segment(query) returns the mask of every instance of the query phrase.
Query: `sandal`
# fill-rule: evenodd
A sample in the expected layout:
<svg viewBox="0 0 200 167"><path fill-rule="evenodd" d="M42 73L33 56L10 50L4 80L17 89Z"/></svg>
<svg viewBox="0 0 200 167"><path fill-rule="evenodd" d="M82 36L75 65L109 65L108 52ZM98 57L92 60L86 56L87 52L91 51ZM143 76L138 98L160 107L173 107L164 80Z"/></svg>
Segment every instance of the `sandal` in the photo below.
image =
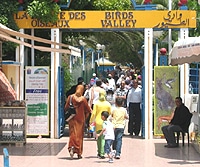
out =
<svg viewBox="0 0 200 167"><path fill-rule="evenodd" d="M78 159L82 159L82 156L80 155L78 155Z"/></svg>
<svg viewBox="0 0 200 167"><path fill-rule="evenodd" d="M72 159L73 159L74 153L74 147L72 146L69 153L71 158Z"/></svg>

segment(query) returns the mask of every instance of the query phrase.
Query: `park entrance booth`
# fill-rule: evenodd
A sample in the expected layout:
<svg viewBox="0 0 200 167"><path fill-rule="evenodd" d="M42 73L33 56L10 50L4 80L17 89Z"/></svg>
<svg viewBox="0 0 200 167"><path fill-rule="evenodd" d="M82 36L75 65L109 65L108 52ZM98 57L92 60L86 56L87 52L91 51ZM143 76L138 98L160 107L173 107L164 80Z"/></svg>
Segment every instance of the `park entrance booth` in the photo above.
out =
<svg viewBox="0 0 200 167"><path fill-rule="evenodd" d="M108 73L109 73L115 70L115 63L114 63L103 57L98 60L96 60L96 65L97 71L96 69L98 76L102 78L106 78ZM103 76L99 76L100 74Z"/></svg>
<svg viewBox="0 0 200 167"><path fill-rule="evenodd" d="M143 118L142 122L143 126L143 138L148 139L153 138L153 101L152 93L153 91L153 83L152 85L153 77L153 31L173 29L179 30L179 38L183 39L188 37L188 28L196 28L196 12L187 10L187 8L182 8L179 10L156 10L156 5L135 5L135 10L125 11L61 11L59 15L59 19L57 23L53 24L45 24L38 20L29 17L25 11L21 11L15 14L15 20L17 24L21 29L21 33L25 29L31 29L32 35L34 35L34 29L51 29L51 41L61 42L62 29L73 31L85 31L89 30L108 31L129 31L144 30L144 55L143 84L143 106L142 110ZM58 116L58 101L56 100L53 92L58 92L59 88L57 83L58 71L60 64L59 60L61 56L57 51L51 53L52 60L51 73L51 96L50 100L51 106L50 113L51 111L51 126L49 131L51 131L50 138L57 138L60 136L57 134L58 126L57 122ZM180 67L180 74L181 78L180 85L180 94L183 99L188 89L187 80L188 82L188 77L185 73L189 66L185 64ZM20 52L20 56L23 56L23 52ZM84 62L84 55L82 55L83 61ZM82 65L84 68L84 63Z"/></svg>

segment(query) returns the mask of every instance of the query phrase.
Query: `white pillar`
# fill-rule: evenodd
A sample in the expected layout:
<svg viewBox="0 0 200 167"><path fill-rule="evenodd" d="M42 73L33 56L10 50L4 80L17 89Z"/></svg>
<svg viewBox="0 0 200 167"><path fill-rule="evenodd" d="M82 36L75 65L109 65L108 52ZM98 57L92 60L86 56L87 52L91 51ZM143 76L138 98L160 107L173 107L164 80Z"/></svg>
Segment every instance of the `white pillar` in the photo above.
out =
<svg viewBox="0 0 200 167"><path fill-rule="evenodd" d="M153 138L152 129L153 121L152 113L153 115L152 108L152 86L153 78L152 80L153 74L152 75L153 69L153 29L151 28L145 28L144 33L145 34L144 37L145 37L144 42L144 57L145 75L145 81L144 85L145 89L145 97L144 101L145 113L145 139L151 139Z"/></svg>
<svg viewBox="0 0 200 167"><path fill-rule="evenodd" d="M59 53L59 64L57 65L61 66L62 64L62 53ZM62 43L62 31L59 31L59 43Z"/></svg>
<svg viewBox="0 0 200 167"><path fill-rule="evenodd" d="M187 63L184 64L179 66L180 68L180 96L183 100L184 103L184 101L185 95L189 93L189 64ZM179 34L179 39L183 39L187 38L189 33L188 28L181 28Z"/></svg>
<svg viewBox="0 0 200 167"><path fill-rule="evenodd" d="M155 66L158 66L158 57L159 53L158 48L158 40L156 38L156 57Z"/></svg>
<svg viewBox="0 0 200 167"><path fill-rule="evenodd" d="M20 98L20 68L22 67L19 66L17 71L16 80L17 81L16 84L16 91L15 89L17 96L17 100L21 99ZM19 54L20 46L17 46L15 52L15 56L16 62L20 62Z"/></svg>
<svg viewBox="0 0 200 167"><path fill-rule="evenodd" d="M58 52L51 52L51 121L50 125L51 131L50 137L53 138L58 138L57 132L58 114L57 116L58 110L58 67L60 64L60 57ZM59 43L59 29L51 29L51 41ZM56 45L52 44L51 47L52 48L59 48L59 46L55 44Z"/></svg>
<svg viewBox="0 0 200 167"><path fill-rule="evenodd" d="M168 29L168 52L169 54L172 48L172 33L171 29ZM172 10L172 0L168 0L168 9L169 11ZM169 58L168 57L168 59L169 59Z"/></svg>
<svg viewBox="0 0 200 167"><path fill-rule="evenodd" d="M34 56L35 52L34 48L31 48L31 66L34 66L35 62ZM31 36L34 36L34 29L31 29ZM34 40L31 40L31 44L34 45Z"/></svg>
<svg viewBox="0 0 200 167"><path fill-rule="evenodd" d="M70 74L72 73L72 55L70 55L70 62L69 66Z"/></svg>
<svg viewBox="0 0 200 167"><path fill-rule="evenodd" d="M20 67L19 74L20 78L19 93L19 100L24 100L24 45L21 45L20 43L19 50L19 57ZM23 43L24 42L24 38L20 37L20 39ZM20 29L20 32L23 33L24 33L24 29Z"/></svg>
<svg viewBox="0 0 200 167"><path fill-rule="evenodd" d="M92 66L91 64L92 67L92 71L94 68L94 52L92 50Z"/></svg>
<svg viewBox="0 0 200 167"><path fill-rule="evenodd" d="M15 54L16 62L20 62L19 53L20 48L21 47L17 46L15 52Z"/></svg>

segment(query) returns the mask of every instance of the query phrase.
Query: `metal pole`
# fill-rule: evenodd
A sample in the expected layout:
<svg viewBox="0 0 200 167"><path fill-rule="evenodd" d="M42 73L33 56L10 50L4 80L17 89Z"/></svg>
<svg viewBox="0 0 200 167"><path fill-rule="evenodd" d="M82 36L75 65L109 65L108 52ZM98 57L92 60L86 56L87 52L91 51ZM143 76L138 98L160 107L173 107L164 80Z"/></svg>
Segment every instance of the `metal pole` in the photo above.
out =
<svg viewBox="0 0 200 167"><path fill-rule="evenodd" d="M99 61L100 56L99 49L98 52L98 65L99 67L100 59Z"/></svg>
<svg viewBox="0 0 200 167"><path fill-rule="evenodd" d="M72 73L72 55L70 55L70 73Z"/></svg>
<svg viewBox="0 0 200 167"><path fill-rule="evenodd" d="M103 61L102 59L103 62L103 75L104 75L104 52L102 57ZM103 76L103 77L107 77L105 76Z"/></svg>
<svg viewBox="0 0 200 167"><path fill-rule="evenodd" d="M34 56L35 52L34 48L31 48L31 66L34 66L35 62ZM31 29L31 35L34 36L34 29ZM34 47L34 40L31 40L31 43Z"/></svg>
<svg viewBox="0 0 200 167"><path fill-rule="evenodd" d="M171 29L168 29L168 53L171 51L172 47L172 33ZM168 0L168 9L169 11L172 10L172 0ZM169 57L168 57L168 59L171 59ZM168 60L168 61L169 62L171 61Z"/></svg>
<svg viewBox="0 0 200 167"><path fill-rule="evenodd" d="M158 39L156 39L156 59L155 66L158 66Z"/></svg>
<svg viewBox="0 0 200 167"><path fill-rule="evenodd" d="M9 167L9 154L7 148L3 148L4 160L4 167Z"/></svg>
<svg viewBox="0 0 200 167"><path fill-rule="evenodd" d="M200 127L200 100L198 100L198 127ZM200 88L200 68L199 71L199 83L198 88ZM200 128L198 128L198 133L200 133ZM200 91L198 89L199 96L200 98Z"/></svg>
<svg viewBox="0 0 200 167"><path fill-rule="evenodd" d="M83 71L83 77L85 80L84 76L85 70L85 57L84 46L82 46L82 53L83 59L82 57L83 65L82 69Z"/></svg>
<svg viewBox="0 0 200 167"><path fill-rule="evenodd" d="M92 69L94 69L94 52L92 52Z"/></svg>

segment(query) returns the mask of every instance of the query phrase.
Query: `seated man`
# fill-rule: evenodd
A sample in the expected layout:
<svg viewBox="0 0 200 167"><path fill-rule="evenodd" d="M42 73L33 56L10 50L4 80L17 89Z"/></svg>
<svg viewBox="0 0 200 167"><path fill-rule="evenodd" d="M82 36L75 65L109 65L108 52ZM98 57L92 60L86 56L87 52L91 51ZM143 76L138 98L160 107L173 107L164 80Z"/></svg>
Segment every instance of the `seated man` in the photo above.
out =
<svg viewBox="0 0 200 167"><path fill-rule="evenodd" d="M175 100L176 106L173 117L168 125L162 127L162 130L167 142L167 146L166 144L165 147L172 148L177 147L177 145L175 137L175 132L180 131L187 131L188 122L191 117L191 114L189 110L182 102L182 101L181 97L176 97Z"/></svg>

